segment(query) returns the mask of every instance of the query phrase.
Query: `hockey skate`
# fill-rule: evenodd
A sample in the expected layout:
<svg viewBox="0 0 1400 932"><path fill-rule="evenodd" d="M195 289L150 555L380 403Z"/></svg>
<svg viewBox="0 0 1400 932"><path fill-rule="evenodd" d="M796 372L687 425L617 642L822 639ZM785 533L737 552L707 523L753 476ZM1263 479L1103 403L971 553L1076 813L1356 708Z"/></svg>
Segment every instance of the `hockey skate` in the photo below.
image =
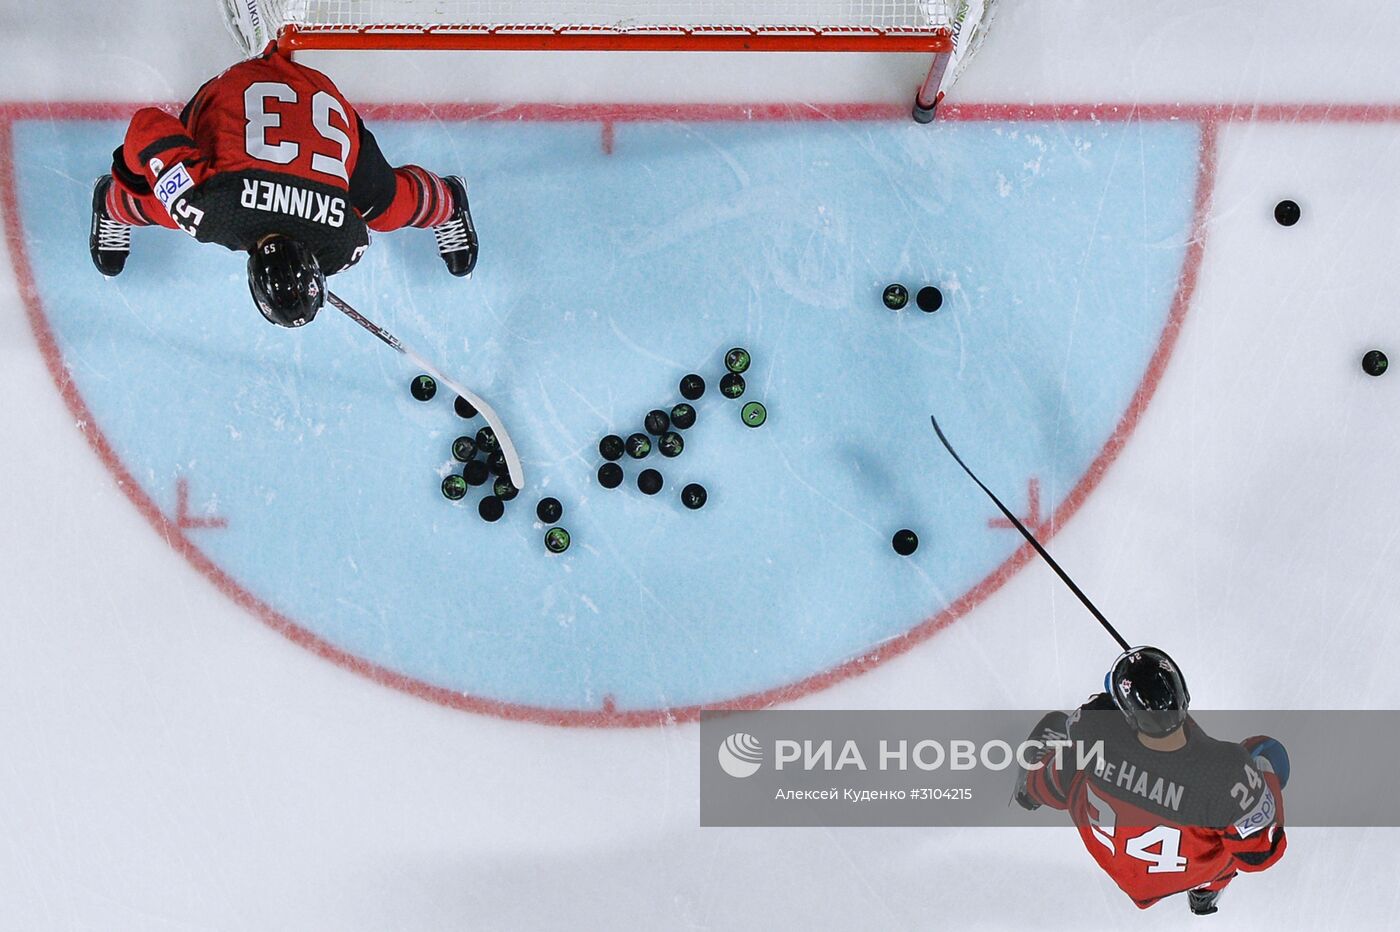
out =
<svg viewBox="0 0 1400 932"><path fill-rule="evenodd" d="M449 176L443 179L451 192L454 202L454 209L449 219L433 228L439 253L451 274L458 277L470 276L476 264L478 253L478 238L470 213L466 185L461 176Z"/></svg>
<svg viewBox="0 0 1400 932"><path fill-rule="evenodd" d="M102 176L96 181L93 192L91 224L89 245L92 261L99 272L108 277L114 277L122 272L130 251L131 227L112 218L106 208L107 197L113 183L112 175L108 174Z"/></svg>

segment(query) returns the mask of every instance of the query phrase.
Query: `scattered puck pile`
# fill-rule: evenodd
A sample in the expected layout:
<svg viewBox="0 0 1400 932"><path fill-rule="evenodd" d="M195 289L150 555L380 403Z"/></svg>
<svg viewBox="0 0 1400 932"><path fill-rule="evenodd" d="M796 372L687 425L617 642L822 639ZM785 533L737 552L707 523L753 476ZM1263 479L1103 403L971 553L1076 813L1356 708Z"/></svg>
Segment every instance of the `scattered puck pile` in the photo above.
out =
<svg viewBox="0 0 1400 932"><path fill-rule="evenodd" d="M1292 199L1283 199L1275 205L1273 215L1276 222L1282 227L1292 227L1301 221L1302 213L1299 204ZM1388 370L1388 356L1380 349L1371 349L1364 354L1361 361L1361 366L1364 373L1373 377L1379 377Z"/></svg>
<svg viewBox="0 0 1400 932"><path fill-rule="evenodd" d="M643 419L642 430L625 438L611 433L599 440L598 451L604 462L597 471L598 482L604 489L616 489L626 480L622 462L647 460L654 450L666 459L674 459L683 453L686 445L683 433L695 425L698 414L692 402L698 402L705 394L708 385L700 374L691 373L681 379L678 390L684 400L673 405L668 411L660 408L649 411ZM751 353L740 347L734 347L725 354L725 372L719 382L719 393L729 400L742 399L747 388L744 376L752 364ZM644 495L657 495L665 487L665 478L657 468L645 467L636 474L636 485ZM708 500L707 488L698 483L689 483L680 490L680 500L687 509L696 510L703 508ZM740 418L747 427L757 428L766 423L767 411L762 402L750 401L741 407Z"/></svg>
<svg viewBox="0 0 1400 932"><path fill-rule="evenodd" d="M643 418L643 429L624 438L613 434L603 437L597 448L605 461L597 473L600 486L615 490L626 478L621 462L625 457L633 461L646 460L654 450L667 460L681 456L686 446L683 432L695 425L698 415L693 404L705 395L706 381L696 373L683 377L679 387L683 400L667 410L654 409ZM483 425L474 435L461 435L452 441L451 454L462 470L449 473L441 482L442 496L453 502L464 500L472 489L490 485L477 505L482 520L495 523L505 515L506 505L520 494L510 480L506 461L492 428ZM561 554L570 548L571 534L559 524L565 510L557 498L545 497L536 504L536 517L545 526L544 545L550 553ZM753 362L749 351L736 346L725 354L726 370L719 381L719 391L726 399L741 400L747 388L743 375ZM637 488L648 496L659 494L666 482L659 469L647 467L636 475ZM689 483L680 490L680 501L691 511L705 507L709 492L700 483ZM767 411L762 402L748 401L740 409L740 418L747 427L757 428L766 423ZM413 398L425 402L434 398L438 387L431 375L417 375L409 385ZM453 404L456 414L466 421L480 414L468 400L458 397Z"/></svg>
<svg viewBox="0 0 1400 932"><path fill-rule="evenodd" d="M462 435L452 440L451 451L453 459L462 465L460 473L452 472L442 479L441 490L444 497L451 501L459 501L465 498L471 489L491 484L488 492L478 503L478 512L483 520L494 523L504 516L507 503L515 499L519 492L510 480L506 461L493 430L488 426L483 426L473 435ZM562 504L555 498L544 498L537 503L536 514L542 524L549 526L544 535L545 547L552 553L562 553L570 547L571 538L566 528L556 526L563 516ZM437 388L434 378L425 374L414 378L410 385L410 392L415 399L426 402L435 396ZM464 420L473 420L480 414L467 399L456 397L454 404L455 413Z"/></svg>

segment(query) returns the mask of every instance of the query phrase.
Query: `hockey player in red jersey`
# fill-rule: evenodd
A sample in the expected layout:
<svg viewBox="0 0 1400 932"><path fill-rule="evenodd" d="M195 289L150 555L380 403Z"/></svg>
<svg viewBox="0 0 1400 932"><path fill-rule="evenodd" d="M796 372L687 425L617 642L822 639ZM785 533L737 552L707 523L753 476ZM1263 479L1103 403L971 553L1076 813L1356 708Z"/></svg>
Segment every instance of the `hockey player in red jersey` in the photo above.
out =
<svg viewBox="0 0 1400 932"><path fill-rule="evenodd" d="M130 228L158 224L248 255L249 286L257 307L270 322L289 328L311 321L326 297L325 277L353 266L370 243L370 231L387 232L408 226L434 229L440 254L452 275L469 276L477 260L478 242L461 177L442 177L415 165L392 168L357 113L326 76L271 50L234 66L203 85L177 118L155 108L140 109L132 118L123 145L115 151L111 174L99 178L94 190L90 250L98 270L110 277L122 272L130 249Z"/></svg>
<svg viewBox="0 0 1400 932"><path fill-rule="evenodd" d="M1287 753L1275 739L1259 737L1237 743L1214 740L1188 715L1189 691L1175 663L1161 650L1141 646L1121 655L1105 679L1105 690L1072 713L1048 712L1031 737L1043 743L1074 742L1077 749L1101 742L1102 753L1080 764L1078 751L1046 752L1036 768L1021 771L1015 798L1027 810L1047 806L1068 811L1091 855L1141 909L1164 897L1185 891L1193 914L1214 914L1220 893L1238 873L1263 871L1279 860L1286 849L1281 791L1288 778Z"/></svg>

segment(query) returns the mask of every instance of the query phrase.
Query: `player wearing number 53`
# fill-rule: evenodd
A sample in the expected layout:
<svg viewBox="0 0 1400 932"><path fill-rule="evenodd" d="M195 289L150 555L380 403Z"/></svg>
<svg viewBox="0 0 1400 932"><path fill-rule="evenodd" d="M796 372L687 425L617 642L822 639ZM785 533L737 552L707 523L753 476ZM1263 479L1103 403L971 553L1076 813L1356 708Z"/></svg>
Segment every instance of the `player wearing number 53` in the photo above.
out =
<svg viewBox="0 0 1400 932"><path fill-rule="evenodd" d="M1091 855L1141 909L1169 895L1186 892L1192 913L1214 914L1221 892L1239 872L1261 872L1280 860L1286 848L1282 793L1290 771L1284 746L1272 738L1256 737L1238 743L1213 739L1188 715L1189 691L1177 666L1162 650L1141 646L1122 653L1105 678L1105 690L1072 713L1048 712L1030 737L1043 743L1069 740L1074 748L1103 748L1081 765L1078 751L1046 752L1035 769L1022 770L1014 799L1027 810L1044 805L1068 811Z"/></svg>
<svg viewBox="0 0 1400 932"><path fill-rule="evenodd" d="M256 306L271 323L286 327L300 326L313 319L326 297L325 277L353 266L370 243L370 231L387 232L406 227L433 228L442 260L453 275L468 276L476 263L478 244L462 179L440 176L415 165L393 168L356 112L326 76L271 50L232 67L203 85L177 118L155 108L139 109L132 118L123 145L115 151L111 174L99 178L94 189L90 249L95 266L106 276L119 275L128 259L131 227L154 225L181 230L201 241L247 253L249 284Z"/></svg>

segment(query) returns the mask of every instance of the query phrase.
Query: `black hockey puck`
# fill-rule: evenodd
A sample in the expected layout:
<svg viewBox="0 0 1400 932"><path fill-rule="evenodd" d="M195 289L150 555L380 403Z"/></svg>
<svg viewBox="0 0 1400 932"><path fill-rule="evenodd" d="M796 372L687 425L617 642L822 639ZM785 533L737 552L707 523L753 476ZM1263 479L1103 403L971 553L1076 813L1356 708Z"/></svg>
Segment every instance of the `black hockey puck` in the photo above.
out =
<svg viewBox="0 0 1400 932"><path fill-rule="evenodd" d="M638 475L637 486L644 494L653 495L660 491L663 486L664 481L661 473L654 469L645 469Z"/></svg>
<svg viewBox="0 0 1400 932"><path fill-rule="evenodd" d="M673 458L680 455L684 449L684 442L680 434L673 431L667 431L658 438L657 445L658 450L664 457Z"/></svg>
<svg viewBox="0 0 1400 932"><path fill-rule="evenodd" d="M728 371L737 374L741 374L747 371L751 364L751 355L746 349L739 347L729 349L725 356L725 364Z"/></svg>
<svg viewBox="0 0 1400 932"><path fill-rule="evenodd" d="M693 426L696 421L696 411L690 404L680 403L673 407L670 414L671 425L676 428L684 430Z"/></svg>
<svg viewBox="0 0 1400 932"><path fill-rule="evenodd" d="M602 439L599 444L600 455L606 460L615 461L621 458L625 451L624 443L621 437L609 434Z"/></svg>
<svg viewBox="0 0 1400 932"><path fill-rule="evenodd" d="M893 534L892 545L896 553L902 556L912 555L917 550L919 542L917 535L910 529L902 529Z"/></svg>
<svg viewBox="0 0 1400 932"><path fill-rule="evenodd" d="M419 401L427 401L433 399L437 388L435 380L430 376L423 374L418 376L411 382L410 389L412 396Z"/></svg>
<svg viewBox="0 0 1400 932"><path fill-rule="evenodd" d="M720 381L720 391L725 397L731 399L737 399L744 394L746 387L745 381L742 376L736 373L728 372Z"/></svg>
<svg viewBox="0 0 1400 932"><path fill-rule="evenodd" d="M518 495L518 491L507 477L497 477L493 484L493 494L502 501L507 502L512 500Z"/></svg>
<svg viewBox="0 0 1400 932"><path fill-rule="evenodd" d="M645 430L650 434L658 436L669 430L670 426L670 419L667 413L659 409L654 409L647 414L644 420Z"/></svg>
<svg viewBox="0 0 1400 932"><path fill-rule="evenodd" d="M476 417L478 413L477 409L469 402L466 399L459 396L454 402L454 411L460 417L467 419Z"/></svg>
<svg viewBox="0 0 1400 932"><path fill-rule="evenodd" d="M467 463L463 471L464 480L471 486L480 486L486 482L489 475L489 468L484 461L477 459Z"/></svg>
<svg viewBox="0 0 1400 932"><path fill-rule="evenodd" d="M507 462L503 453L499 451L491 454L487 459L487 464L489 469L492 474L498 477L508 477L509 471Z"/></svg>
<svg viewBox="0 0 1400 932"><path fill-rule="evenodd" d="M745 404L741 411L741 418L744 424L751 428L757 428L766 423L767 413L765 406L761 403L754 401Z"/></svg>
<svg viewBox="0 0 1400 932"><path fill-rule="evenodd" d="M494 522L500 519L504 513L504 505L500 499L493 495L484 497L479 503L478 510L481 517L488 522Z"/></svg>
<svg viewBox="0 0 1400 932"><path fill-rule="evenodd" d="M562 518L563 508L560 502L551 496L538 501L536 512L537 517L543 524L554 524Z"/></svg>
<svg viewBox="0 0 1400 932"><path fill-rule="evenodd" d="M489 455L499 451L499 443L492 428L488 427L483 427L477 432L476 439L476 443L479 450L484 454Z"/></svg>
<svg viewBox="0 0 1400 932"><path fill-rule="evenodd" d="M943 293L935 286L925 286L916 293L916 304L923 312L932 313L940 309L943 303Z"/></svg>
<svg viewBox="0 0 1400 932"><path fill-rule="evenodd" d="M681 493L681 500L685 507L691 510L698 510L706 505L707 497L707 491L701 484L691 483L685 486Z"/></svg>
<svg viewBox="0 0 1400 932"><path fill-rule="evenodd" d="M1301 210L1298 204L1292 200L1285 199L1277 203L1274 209L1274 216L1277 223L1282 226L1289 227L1294 225L1301 219Z"/></svg>
<svg viewBox="0 0 1400 932"><path fill-rule="evenodd" d="M885 288L883 294L883 303L888 309L897 311L902 309L908 304L909 292L905 286L894 282Z"/></svg>
<svg viewBox="0 0 1400 932"><path fill-rule="evenodd" d="M598 470L597 477L600 485L608 489L614 489L621 485L624 477L622 468L616 463L609 462L602 465Z"/></svg>
<svg viewBox="0 0 1400 932"><path fill-rule="evenodd" d="M559 527L554 527L545 532L544 538L546 549L553 554L561 554L568 550L571 543L571 536L566 529Z"/></svg>
<svg viewBox="0 0 1400 932"><path fill-rule="evenodd" d="M463 463L471 461L476 456L477 450L477 446L474 438L463 436L455 439L452 445L452 452L455 459Z"/></svg>
<svg viewBox="0 0 1400 932"><path fill-rule="evenodd" d="M1362 365L1363 371L1370 376L1377 377L1385 373L1388 368L1388 359L1385 353L1379 350L1370 350L1363 356Z"/></svg>
<svg viewBox="0 0 1400 932"><path fill-rule="evenodd" d="M460 475L454 473L447 476L442 480L441 488L443 496L453 501L461 500L466 494L468 487L464 478Z"/></svg>
<svg viewBox="0 0 1400 932"><path fill-rule="evenodd" d="M686 375L681 381L679 388L682 397L690 401L695 401L704 395L706 388L705 380L699 375L694 373Z"/></svg>
<svg viewBox="0 0 1400 932"><path fill-rule="evenodd" d="M649 437L642 433L634 433L627 438L625 445L627 454L634 459L643 459L650 453L652 445Z"/></svg>

